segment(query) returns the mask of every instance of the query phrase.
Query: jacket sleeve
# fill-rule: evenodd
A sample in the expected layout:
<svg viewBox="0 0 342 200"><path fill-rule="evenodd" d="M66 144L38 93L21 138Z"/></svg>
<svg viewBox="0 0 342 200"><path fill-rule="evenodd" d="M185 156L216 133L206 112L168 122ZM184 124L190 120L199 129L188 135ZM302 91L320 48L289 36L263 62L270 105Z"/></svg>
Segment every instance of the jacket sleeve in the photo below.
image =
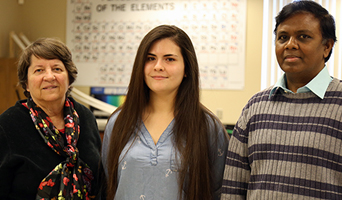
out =
<svg viewBox="0 0 342 200"><path fill-rule="evenodd" d="M210 142L211 166L211 172L213 180L212 184L213 190L213 199L215 200L219 200L221 195L222 189L222 183L226 157L228 148L228 135L222 124L220 122L216 121L215 126L210 128L211 132L210 136L211 136Z"/></svg>

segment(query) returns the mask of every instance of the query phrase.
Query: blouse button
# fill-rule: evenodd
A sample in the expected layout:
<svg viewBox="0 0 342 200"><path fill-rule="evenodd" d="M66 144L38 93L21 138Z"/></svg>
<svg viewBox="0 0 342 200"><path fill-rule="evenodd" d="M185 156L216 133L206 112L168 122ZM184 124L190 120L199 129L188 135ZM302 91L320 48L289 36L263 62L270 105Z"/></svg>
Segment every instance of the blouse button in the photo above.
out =
<svg viewBox="0 0 342 200"><path fill-rule="evenodd" d="M158 164L157 158L158 152L158 150L156 149L151 149L151 155L150 153L151 160L151 164L154 166Z"/></svg>

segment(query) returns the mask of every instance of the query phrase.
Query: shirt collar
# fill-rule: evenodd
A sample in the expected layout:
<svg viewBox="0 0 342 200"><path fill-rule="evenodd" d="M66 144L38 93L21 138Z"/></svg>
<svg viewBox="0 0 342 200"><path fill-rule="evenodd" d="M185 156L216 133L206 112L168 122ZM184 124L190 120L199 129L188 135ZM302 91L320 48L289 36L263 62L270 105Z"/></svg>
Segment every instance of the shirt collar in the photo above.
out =
<svg viewBox="0 0 342 200"><path fill-rule="evenodd" d="M302 87L297 90L297 93L304 93L310 91L317 95L319 98L323 99L328 86L332 80L333 79L329 74L327 67L324 67L309 83ZM280 88L284 91L289 93L293 93L292 91L286 88L286 77L285 72L276 83L271 90L269 97L271 97L275 92L278 88Z"/></svg>

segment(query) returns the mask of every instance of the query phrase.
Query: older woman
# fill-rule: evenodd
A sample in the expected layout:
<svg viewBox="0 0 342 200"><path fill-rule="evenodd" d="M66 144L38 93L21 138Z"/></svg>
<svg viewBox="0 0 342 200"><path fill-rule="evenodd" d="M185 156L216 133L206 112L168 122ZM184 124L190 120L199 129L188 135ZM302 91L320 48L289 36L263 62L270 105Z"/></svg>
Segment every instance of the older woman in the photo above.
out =
<svg viewBox="0 0 342 200"><path fill-rule="evenodd" d="M71 85L75 80L77 73L77 69L72 60L71 54L67 47L57 39L43 38L36 41L24 50L18 63L18 72L19 82L24 90L27 100L18 101L15 105L0 115L0 199L51 199L61 197L68 199L90 199L95 198L98 185L98 166L100 158L101 141L94 116L89 109L78 103L68 95L71 90Z"/></svg>

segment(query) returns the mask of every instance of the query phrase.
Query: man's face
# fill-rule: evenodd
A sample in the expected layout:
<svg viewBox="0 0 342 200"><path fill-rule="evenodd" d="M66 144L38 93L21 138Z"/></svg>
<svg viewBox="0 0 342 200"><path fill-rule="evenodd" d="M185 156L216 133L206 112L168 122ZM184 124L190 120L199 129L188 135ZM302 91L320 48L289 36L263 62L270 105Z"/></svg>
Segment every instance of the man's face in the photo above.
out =
<svg viewBox="0 0 342 200"><path fill-rule="evenodd" d="M300 79L301 82L305 82L307 83L317 75L323 68L325 64L324 60L328 55L333 45L333 41L329 40L323 41L322 34L320 28L320 23L318 19L314 17L314 15L310 13L298 13L288 18L279 25L276 32L275 50L278 63L281 68L286 74L287 78Z"/></svg>

